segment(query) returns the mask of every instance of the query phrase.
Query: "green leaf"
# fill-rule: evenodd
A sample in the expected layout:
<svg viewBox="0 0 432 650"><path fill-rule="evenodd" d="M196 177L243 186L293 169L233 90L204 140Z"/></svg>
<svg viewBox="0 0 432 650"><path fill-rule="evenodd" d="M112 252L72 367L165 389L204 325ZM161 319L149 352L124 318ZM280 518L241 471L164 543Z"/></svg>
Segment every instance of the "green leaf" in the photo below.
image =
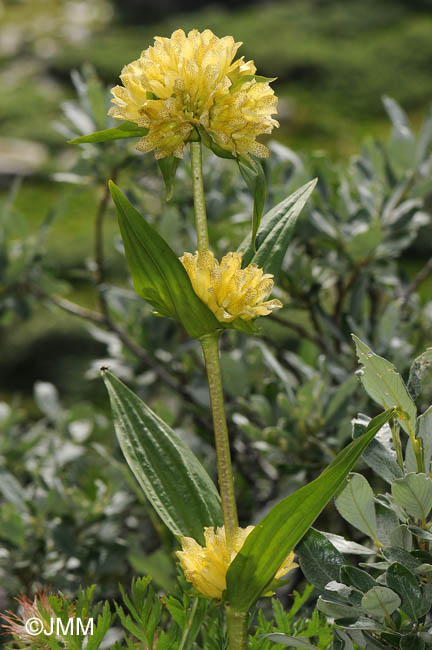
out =
<svg viewBox="0 0 432 650"><path fill-rule="evenodd" d="M423 414L418 417L418 426L417 439L421 438L425 471L429 473L432 454L432 406L430 406ZM405 459L406 467L408 472L417 472L417 464L411 440L409 439L406 446Z"/></svg>
<svg viewBox="0 0 432 650"><path fill-rule="evenodd" d="M345 584L353 587L361 592L365 593L377 585L374 579L366 572L356 567L353 567L349 565L343 565L340 570L340 579Z"/></svg>
<svg viewBox="0 0 432 650"><path fill-rule="evenodd" d="M316 606L317 610L323 613L327 616L337 619L342 618L348 618L352 620L358 616L358 608L355 608L349 605L342 604L331 601L326 600L320 596L317 602Z"/></svg>
<svg viewBox="0 0 432 650"><path fill-rule="evenodd" d="M411 131L408 119L406 114L397 102L393 99L387 96L383 96L382 99L385 109L391 121L397 136L403 139L413 139L413 135Z"/></svg>
<svg viewBox="0 0 432 650"><path fill-rule="evenodd" d="M238 161L231 151L224 149L217 144L209 134L203 127L196 127L199 134L199 139L201 140L202 144L209 148L213 153L219 157L226 159L234 160Z"/></svg>
<svg viewBox="0 0 432 650"><path fill-rule="evenodd" d="M419 568L423 564L423 560L419 559L414 555L402 549L393 547L387 547L382 550L383 556L388 560L389 564L396 562L401 564L410 570L414 571Z"/></svg>
<svg viewBox="0 0 432 650"><path fill-rule="evenodd" d="M236 79L230 87L229 92L231 94L240 88L243 84L254 80L259 83L270 83L276 81L277 77L271 78L258 75L243 75Z"/></svg>
<svg viewBox="0 0 432 650"><path fill-rule="evenodd" d="M219 495L214 484L199 461L179 436L165 423L140 399L109 371L103 370L102 375L109 394L116 434L124 455L135 477L162 520L175 535L190 536L203 543L203 530L205 526L218 526L223 524Z"/></svg>
<svg viewBox="0 0 432 650"><path fill-rule="evenodd" d="M356 348L359 361L363 366L359 373L363 386L372 399L385 408L397 407L400 412L399 417L401 425L410 436L414 437L416 430L416 407L408 392L406 387L400 375L392 364L383 358L373 353L371 349L356 336L352 335Z"/></svg>
<svg viewBox="0 0 432 650"><path fill-rule="evenodd" d="M379 623L375 621L370 618L364 617L360 617L354 622L349 619L340 619L337 621L337 625L347 629L369 630L380 631L384 630L383 626ZM386 646L385 650L388 650Z"/></svg>
<svg viewBox="0 0 432 650"><path fill-rule="evenodd" d="M352 637L352 633L349 635L340 629L334 627L333 632L334 637L333 640L333 650L354 650L354 646L351 640L356 640ZM360 634L361 641L362 640L361 633Z"/></svg>
<svg viewBox="0 0 432 650"><path fill-rule="evenodd" d="M271 633L262 635L258 638L267 639L275 643L290 647L303 648L307 650L320 650L317 646L310 644L306 638L300 637L291 636L281 633Z"/></svg>
<svg viewBox="0 0 432 650"><path fill-rule="evenodd" d="M110 190L117 209L119 224L136 292L155 307L161 315L175 318L181 322L191 337L197 338L220 329L220 325L212 312L200 299L194 291L188 275L182 264L170 247L131 204L114 183L110 182Z"/></svg>
<svg viewBox="0 0 432 650"><path fill-rule="evenodd" d="M412 620L416 621L418 612L421 607L423 599L422 591L419 583L416 577L405 567L399 563L393 563L386 572L386 581L388 586L399 595L402 601L401 608Z"/></svg>
<svg viewBox="0 0 432 650"><path fill-rule="evenodd" d="M221 325L226 329L235 329L241 332L251 335L259 335L262 329L256 326L253 320L246 321L240 318L235 318L231 323L223 324Z"/></svg>
<svg viewBox="0 0 432 650"><path fill-rule="evenodd" d="M373 437L379 430L394 414L394 410L390 409L372 420L363 436L355 440L342 450L324 472L315 480L295 492L275 506L254 529L247 538L244 545L231 564L227 573L227 598L232 608L241 611L247 611L270 583L283 561L301 539L340 486Z"/></svg>
<svg viewBox="0 0 432 650"><path fill-rule="evenodd" d="M394 547L400 548L408 552L412 551L412 535L409 528L404 524L395 527L391 532L390 537L390 545ZM432 534L430 537L432 541Z"/></svg>
<svg viewBox="0 0 432 650"><path fill-rule="evenodd" d="M417 537L424 539L430 542L432 542L432 533L429 532L422 529L417 526L413 525L412 525L408 527L408 530ZM412 550L410 549L405 549L408 550Z"/></svg>
<svg viewBox="0 0 432 650"><path fill-rule="evenodd" d="M136 553L132 552L128 554L128 560L136 573L147 576L151 576L153 581L157 586L162 588L166 592L172 591L173 585L173 568L172 559L161 549L159 549L150 554L146 553Z"/></svg>
<svg viewBox="0 0 432 650"><path fill-rule="evenodd" d="M340 515L353 526L370 537L376 544L377 540L377 525L373 492L368 482L362 475L354 473L350 475L344 488L340 493L335 500L335 505Z"/></svg>
<svg viewBox="0 0 432 650"><path fill-rule="evenodd" d="M292 236L298 217L316 185L318 179L314 179L297 190L268 212L263 218L256 237L256 254L248 237L243 241L238 250L243 253L243 263L246 265L254 262L267 272L277 276L279 272L288 246Z"/></svg>
<svg viewBox="0 0 432 650"><path fill-rule="evenodd" d="M70 144L80 144L101 142L134 137L142 137L148 134L148 129L141 127L134 123L125 121L120 126L95 132L87 135L76 138L67 142Z"/></svg>
<svg viewBox="0 0 432 650"><path fill-rule="evenodd" d="M399 646L400 650L425 650L425 644L424 640L415 635L408 635L401 638Z"/></svg>
<svg viewBox="0 0 432 650"><path fill-rule="evenodd" d="M237 159L239 169L241 174L253 196L254 201L253 210L252 226L251 245L255 251L255 239L260 224L266 196L266 180L261 161L252 154L247 157L239 155Z"/></svg>
<svg viewBox="0 0 432 650"><path fill-rule="evenodd" d="M0 540L5 541L19 547L25 547L26 543L26 535L28 532L27 519L26 517L22 517L16 506L11 502L0 503Z"/></svg>
<svg viewBox="0 0 432 650"><path fill-rule="evenodd" d="M416 150L416 159L417 167L421 163L428 157L430 149L429 146L431 141L432 133L432 106L429 106L428 113L426 120L422 124L418 138Z"/></svg>
<svg viewBox="0 0 432 650"><path fill-rule="evenodd" d="M330 581L339 581L340 569L345 563L344 557L334 546L325 535L311 527L295 550L300 560L300 566L307 580L312 584L323 590Z"/></svg>
<svg viewBox="0 0 432 650"><path fill-rule="evenodd" d="M29 515L29 508L26 502L26 497L25 490L13 474L9 473L4 469L0 467L0 492L3 496L6 502L14 504L19 512L24 515Z"/></svg>
<svg viewBox="0 0 432 650"><path fill-rule="evenodd" d="M408 380L407 389L413 399L416 399L421 393L423 377L430 367L432 363L432 347L426 349L423 353L416 358L411 365Z"/></svg>
<svg viewBox="0 0 432 650"><path fill-rule="evenodd" d="M377 524L377 539L385 546L391 544L391 533L400 523L398 516L393 508L389 507L387 504L377 500L375 504L375 508Z"/></svg>
<svg viewBox="0 0 432 650"><path fill-rule="evenodd" d="M325 532L325 536L330 540L337 550L344 554L363 555L375 555L375 550L359 544L355 542L348 540L341 536Z"/></svg>
<svg viewBox="0 0 432 650"><path fill-rule="evenodd" d="M179 159L173 155L160 159L157 161L164 180L166 191L166 201L169 201L172 197L174 189L174 185L175 177L179 161Z"/></svg>
<svg viewBox="0 0 432 650"><path fill-rule="evenodd" d="M346 245L346 251L356 265L367 260L368 258L372 257L382 240L383 236L381 225L379 220L375 219L363 230L351 236Z"/></svg>
<svg viewBox="0 0 432 650"><path fill-rule="evenodd" d="M381 617L390 616L394 611L400 607L401 603L399 596L389 588L380 586L375 586L364 595L362 599L362 605L363 609L372 615L381 618Z"/></svg>
<svg viewBox="0 0 432 650"><path fill-rule="evenodd" d="M363 454L363 459L369 467L373 469L375 473L386 481L391 484L395 479L403 477L403 473L396 459L396 454L392 448L392 434L389 426L385 425ZM353 420L353 438L357 437L365 428L369 420L360 418Z"/></svg>
<svg viewBox="0 0 432 650"><path fill-rule="evenodd" d="M396 480L392 485L392 495L398 505L405 509L407 513L413 517L425 520L429 513L432 507L432 480L424 474L409 473L404 478Z"/></svg>

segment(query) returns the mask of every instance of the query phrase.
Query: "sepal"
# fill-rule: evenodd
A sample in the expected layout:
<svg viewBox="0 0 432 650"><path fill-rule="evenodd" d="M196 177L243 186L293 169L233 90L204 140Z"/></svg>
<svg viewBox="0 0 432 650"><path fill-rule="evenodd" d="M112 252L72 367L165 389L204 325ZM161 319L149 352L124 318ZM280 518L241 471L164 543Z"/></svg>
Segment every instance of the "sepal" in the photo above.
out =
<svg viewBox="0 0 432 650"><path fill-rule="evenodd" d="M148 129L141 127L134 123L126 121L119 126L94 132L68 141L69 144L81 144L101 142L136 137L142 137L148 134Z"/></svg>

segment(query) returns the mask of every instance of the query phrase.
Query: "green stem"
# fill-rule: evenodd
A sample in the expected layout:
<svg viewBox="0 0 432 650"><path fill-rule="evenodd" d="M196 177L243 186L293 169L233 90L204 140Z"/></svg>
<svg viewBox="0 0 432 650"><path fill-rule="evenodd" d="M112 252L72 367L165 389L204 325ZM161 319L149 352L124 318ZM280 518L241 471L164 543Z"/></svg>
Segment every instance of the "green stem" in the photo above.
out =
<svg viewBox="0 0 432 650"><path fill-rule="evenodd" d="M221 497L227 547L230 554L233 550L234 537L238 526L238 520L233 477L230 451L228 430L226 421L218 346L219 334L210 334L200 338L205 360L208 382L213 421L217 459L218 478ZM201 142L190 142L195 221L197 236L197 247L199 253L209 249L209 242L202 171ZM247 650L247 614L233 611L227 606L227 623L229 643L229 650Z"/></svg>
<svg viewBox="0 0 432 650"><path fill-rule="evenodd" d="M238 521L230 452L228 431L226 422L218 346L219 335L215 334L203 336L201 340L206 365L214 429L219 485L222 503L226 537L228 550L232 551L234 534L238 526Z"/></svg>
<svg viewBox="0 0 432 650"><path fill-rule="evenodd" d="M190 142L193 193L194 199L195 223L197 235L198 253L209 248L209 243L206 212L204 191L202 169L202 165L201 142Z"/></svg>
<svg viewBox="0 0 432 650"><path fill-rule="evenodd" d="M198 598L196 598L193 603L192 607L190 611L180 644L178 650L182 650L185 648L189 635L196 612L198 604Z"/></svg>
<svg viewBox="0 0 432 650"><path fill-rule="evenodd" d="M248 614L244 612L239 612L232 610L228 605L226 610L227 616L227 623L229 646L229 650L247 650L247 622Z"/></svg>

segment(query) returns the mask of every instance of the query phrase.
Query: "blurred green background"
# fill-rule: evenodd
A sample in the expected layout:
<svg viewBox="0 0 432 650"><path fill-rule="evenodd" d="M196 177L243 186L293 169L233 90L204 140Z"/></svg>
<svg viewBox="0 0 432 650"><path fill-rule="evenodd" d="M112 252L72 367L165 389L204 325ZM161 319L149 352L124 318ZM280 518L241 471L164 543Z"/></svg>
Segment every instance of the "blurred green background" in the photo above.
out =
<svg viewBox="0 0 432 650"><path fill-rule="evenodd" d="M59 103L71 94L70 72L86 62L92 63L107 85L116 85L122 65L138 57L156 35L169 36L174 29L210 28L219 36L230 34L244 43L240 53L255 60L260 74L279 77L274 86L280 98L281 129L276 138L304 151L323 147L337 156L354 151L365 132L380 132L385 122L380 100L382 93L394 97L417 121L425 104L432 96L430 77L432 62L432 6L429 0L310 0L211 2L164 0L157 3L144 0L4 0L0 5L0 56L2 89L0 111L3 137L25 139L34 143L34 148L1 141L2 169L7 168L6 151L13 144L12 154L36 161L57 151L63 142L51 125L59 116Z"/></svg>
<svg viewBox="0 0 432 650"><path fill-rule="evenodd" d="M272 135L296 151L306 154L323 150L342 165L359 148L365 134L381 136L388 132L388 122L381 103L382 94L393 96L405 109L416 127L424 117L427 104L432 98L432 3L428 0L312 0L206 2L193 0L90 0L0 0L0 125L0 178L3 195L16 173L25 178L16 203L34 226L40 223L52 205L61 197L64 201L63 215L47 241L54 265L71 272L75 294L83 290L75 269L91 251L91 216L96 208L96 196L91 188L71 192L68 185L52 182L52 173L68 172L78 155L77 149L65 144L65 137L56 127L74 94L70 72L90 63L108 88L115 85L123 65L136 58L152 41L154 35L170 35L174 29L211 28L219 37L228 34L245 43L239 53L255 60L260 74L279 77L273 87L280 98L279 111L280 129ZM49 325L44 317L40 323L34 318L30 327L18 328L3 354L3 377L22 377L33 356L29 346ZM25 365L16 360L16 343ZM62 325L61 316L52 326ZM7 389L3 381L0 390Z"/></svg>

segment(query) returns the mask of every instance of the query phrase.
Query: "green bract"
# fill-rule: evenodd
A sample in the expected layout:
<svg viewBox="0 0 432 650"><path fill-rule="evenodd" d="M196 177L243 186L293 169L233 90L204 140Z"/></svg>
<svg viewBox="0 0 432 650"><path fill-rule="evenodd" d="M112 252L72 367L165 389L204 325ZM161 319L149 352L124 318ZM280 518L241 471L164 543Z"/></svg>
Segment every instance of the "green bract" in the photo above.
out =
<svg viewBox="0 0 432 650"><path fill-rule="evenodd" d="M148 129L141 127L134 123L126 121L120 124L120 126L102 130L70 140L68 144L81 144L101 142L134 137L142 137L148 133Z"/></svg>
<svg viewBox="0 0 432 650"><path fill-rule="evenodd" d="M177 319L181 322L191 337L198 338L206 334L216 332L221 326L213 314L194 292L189 278L182 264L169 246L155 230L148 224L144 218L131 204L114 183L110 181L110 190L117 209L119 224L127 258L136 292L155 307L160 315Z"/></svg>

